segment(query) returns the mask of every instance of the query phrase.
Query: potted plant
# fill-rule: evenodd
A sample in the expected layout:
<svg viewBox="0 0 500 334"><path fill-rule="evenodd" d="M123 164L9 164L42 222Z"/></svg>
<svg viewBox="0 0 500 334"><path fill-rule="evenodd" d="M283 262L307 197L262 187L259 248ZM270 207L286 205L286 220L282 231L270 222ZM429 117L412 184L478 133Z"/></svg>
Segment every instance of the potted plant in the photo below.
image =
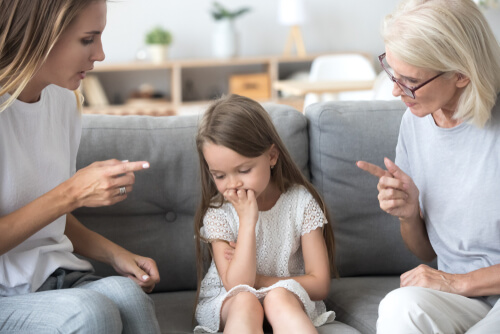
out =
<svg viewBox="0 0 500 334"><path fill-rule="evenodd" d="M145 42L148 46L150 52L151 58L153 62L160 62L164 61L167 57L168 51L168 47L172 41L172 36L170 32L160 26L155 26L152 30L148 31L146 35Z"/></svg>
<svg viewBox="0 0 500 334"><path fill-rule="evenodd" d="M212 16L216 22L213 38L213 52L214 56L221 58L235 57L237 54L237 35L234 26L234 20L239 17L248 12L251 8L245 7L232 11L227 9L218 2L214 2L211 11Z"/></svg>

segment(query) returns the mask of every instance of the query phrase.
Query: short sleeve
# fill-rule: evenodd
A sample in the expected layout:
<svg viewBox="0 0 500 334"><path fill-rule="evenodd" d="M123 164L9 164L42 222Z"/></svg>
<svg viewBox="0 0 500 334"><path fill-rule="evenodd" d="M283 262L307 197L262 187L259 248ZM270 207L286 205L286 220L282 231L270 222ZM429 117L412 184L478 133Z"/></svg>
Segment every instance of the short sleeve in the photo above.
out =
<svg viewBox="0 0 500 334"><path fill-rule="evenodd" d="M229 223L227 213L221 208L209 208L206 213L203 220L203 226L201 229L201 236L206 239L210 242L216 240L236 241L236 236L231 227Z"/></svg>
<svg viewBox="0 0 500 334"><path fill-rule="evenodd" d="M302 236L318 228L323 226L324 224L328 223L324 214L322 210L316 200L311 196L310 200L307 203L305 207L301 234Z"/></svg>
<svg viewBox="0 0 500 334"><path fill-rule="evenodd" d="M403 116L400 127L396 149L395 164L404 172L411 177L411 170L408 159L408 155L406 146L405 137L406 132L407 134L408 123L409 111L407 111Z"/></svg>

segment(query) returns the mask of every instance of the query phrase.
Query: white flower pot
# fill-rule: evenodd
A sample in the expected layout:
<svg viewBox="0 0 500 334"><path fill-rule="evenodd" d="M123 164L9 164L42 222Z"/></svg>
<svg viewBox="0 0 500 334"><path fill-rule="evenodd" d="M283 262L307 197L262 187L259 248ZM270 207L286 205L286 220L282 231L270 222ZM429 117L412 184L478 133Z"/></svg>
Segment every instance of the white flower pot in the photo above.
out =
<svg viewBox="0 0 500 334"><path fill-rule="evenodd" d="M168 55L168 45L152 44L148 46L149 53L152 61L152 62L156 63L160 63L166 60Z"/></svg>
<svg viewBox="0 0 500 334"><path fill-rule="evenodd" d="M218 58L229 58L237 56L237 34L234 27L234 21L230 19L222 19L215 22L215 26L213 34L213 43L212 47L213 55Z"/></svg>

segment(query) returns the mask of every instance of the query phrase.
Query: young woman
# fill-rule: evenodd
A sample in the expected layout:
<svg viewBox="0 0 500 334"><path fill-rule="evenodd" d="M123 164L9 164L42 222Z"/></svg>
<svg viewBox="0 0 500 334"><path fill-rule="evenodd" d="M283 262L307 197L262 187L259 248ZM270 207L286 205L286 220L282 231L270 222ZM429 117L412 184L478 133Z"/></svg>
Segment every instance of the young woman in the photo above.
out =
<svg viewBox="0 0 500 334"><path fill-rule="evenodd" d="M0 269L0 332L43 332L47 331L105 333L159 333L153 302L142 290L149 292L159 280L157 267L153 260L133 254L84 227L71 213L77 207L110 205L125 199L134 182L134 172L150 167L147 162L124 162L113 160L95 163L75 173L77 152L81 131L78 94L73 92L96 62L105 59L100 39L106 23L106 2L102 0L19 0L0 2ZM121 274L128 277L110 277L102 279L91 275L92 269L90 263L75 256L72 252L110 264Z"/></svg>
<svg viewBox="0 0 500 334"><path fill-rule="evenodd" d="M194 332L216 332L223 329L225 333L258 333L263 331L264 317L268 320L275 333L317 333L315 327L334 320L334 312L327 312L322 300L328 295L334 248L333 235L325 205L317 192L301 173L291 158L266 111L255 101L235 95L215 101L205 114L198 132L197 143L201 169L202 191L202 201L195 220L195 231L199 246L202 241L210 243L213 260L209 269L201 283L196 317L199 325ZM203 259L199 247L198 257L201 279Z"/></svg>
<svg viewBox="0 0 500 334"><path fill-rule="evenodd" d="M414 0L404 2L396 12L386 18L384 33L386 52L378 58L394 84L393 94L402 98L408 108L402 120L396 152L396 164L385 158L386 171L367 162L358 162L359 167L379 177L379 201L382 209L399 218L402 236L409 249L423 260L429 261L438 256L438 270L422 265L401 275L401 288L388 294L380 304L377 328L380 333L494 333L500 329L500 205L500 99L500 48L484 16L471 0Z"/></svg>

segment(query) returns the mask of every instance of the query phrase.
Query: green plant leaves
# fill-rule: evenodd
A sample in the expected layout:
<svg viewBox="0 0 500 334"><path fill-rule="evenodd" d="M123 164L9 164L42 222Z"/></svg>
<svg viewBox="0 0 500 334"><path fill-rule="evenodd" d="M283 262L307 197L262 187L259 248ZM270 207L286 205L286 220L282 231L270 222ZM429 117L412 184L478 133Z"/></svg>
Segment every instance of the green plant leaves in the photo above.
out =
<svg viewBox="0 0 500 334"><path fill-rule="evenodd" d="M213 2L213 8L211 9L211 13L213 17L215 20L228 19L233 19L238 17L244 14L245 13L250 11L250 7L245 7L237 10L235 11L230 11L217 2Z"/></svg>

